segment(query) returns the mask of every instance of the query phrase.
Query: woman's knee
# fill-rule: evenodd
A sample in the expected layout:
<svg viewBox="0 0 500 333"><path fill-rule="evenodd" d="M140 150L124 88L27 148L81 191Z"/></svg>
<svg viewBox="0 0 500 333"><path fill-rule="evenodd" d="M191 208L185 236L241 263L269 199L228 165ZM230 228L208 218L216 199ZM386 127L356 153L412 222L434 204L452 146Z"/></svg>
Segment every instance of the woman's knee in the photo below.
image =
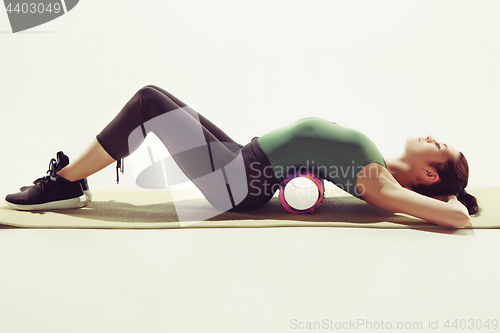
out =
<svg viewBox="0 0 500 333"><path fill-rule="evenodd" d="M146 85L138 90L136 94L137 95L141 97L149 98L150 97L158 94L159 92L154 85Z"/></svg>
<svg viewBox="0 0 500 333"><path fill-rule="evenodd" d="M154 89L158 91L158 90L162 90L161 88L155 85L147 85L142 88L140 89L146 88L150 88Z"/></svg>
<svg viewBox="0 0 500 333"><path fill-rule="evenodd" d="M178 109L181 109L181 107L153 85L148 85L141 88L137 91L136 96L141 103L142 109L145 114L146 120L152 119L151 118L170 111Z"/></svg>

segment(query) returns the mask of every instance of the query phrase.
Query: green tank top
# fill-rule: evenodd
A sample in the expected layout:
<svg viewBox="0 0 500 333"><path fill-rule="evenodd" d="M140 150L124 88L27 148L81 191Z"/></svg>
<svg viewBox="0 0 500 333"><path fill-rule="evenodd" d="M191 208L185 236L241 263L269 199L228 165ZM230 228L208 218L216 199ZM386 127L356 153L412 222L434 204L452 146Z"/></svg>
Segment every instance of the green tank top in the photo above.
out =
<svg viewBox="0 0 500 333"><path fill-rule="evenodd" d="M291 172L306 170L315 172L319 177L326 179L345 191L361 199L363 195L356 190L356 183L359 171L368 164L377 163L387 168L385 161L375 144L366 136L359 132L317 117L307 117L299 120L287 126L262 135L257 139L259 144L269 160L276 178L279 182Z"/></svg>

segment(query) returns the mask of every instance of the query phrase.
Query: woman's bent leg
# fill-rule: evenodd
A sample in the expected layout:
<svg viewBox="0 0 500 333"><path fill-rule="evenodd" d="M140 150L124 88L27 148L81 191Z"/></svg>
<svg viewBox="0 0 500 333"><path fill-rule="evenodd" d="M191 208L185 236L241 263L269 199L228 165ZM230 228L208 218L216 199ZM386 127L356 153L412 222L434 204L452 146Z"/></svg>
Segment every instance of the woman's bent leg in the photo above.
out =
<svg viewBox="0 0 500 333"><path fill-rule="evenodd" d="M87 177L113 163L114 161L127 156L131 153L127 147L122 143L126 142L124 134L131 133L134 124L137 126L144 123L144 119L151 120L153 116L173 110L181 108L193 116L218 140L224 144L229 142L228 148L233 151L238 147L242 147L210 121L165 90L159 87L152 85L148 85L137 92L131 100L127 103L118 116L117 115L89 145L83 153L75 160L67 166L57 173L58 175L71 181L79 180ZM159 91L172 101L172 104L167 105L167 108L156 113L148 112L145 118L139 117L139 113L136 107L140 98L144 94L143 90L151 88ZM108 146L108 150L104 149L101 143L104 140ZM114 151L116 146L117 150L112 157L108 152L109 150ZM137 148L143 140L136 142Z"/></svg>
<svg viewBox="0 0 500 333"><path fill-rule="evenodd" d="M172 157L183 172L202 192L210 203L216 208L229 209L238 203L236 198L242 196L242 192L247 190L246 181L242 181L245 174L243 159L239 150L241 146L197 112L159 88L154 86L147 86L140 89L129 101L120 112L96 137L99 144L102 148L114 161L127 156L140 146L149 131L155 133L168 149ZM95 168L107 164L110 159L97 159L103 163ZM88 151L99 156L99 147Z"/></svg>

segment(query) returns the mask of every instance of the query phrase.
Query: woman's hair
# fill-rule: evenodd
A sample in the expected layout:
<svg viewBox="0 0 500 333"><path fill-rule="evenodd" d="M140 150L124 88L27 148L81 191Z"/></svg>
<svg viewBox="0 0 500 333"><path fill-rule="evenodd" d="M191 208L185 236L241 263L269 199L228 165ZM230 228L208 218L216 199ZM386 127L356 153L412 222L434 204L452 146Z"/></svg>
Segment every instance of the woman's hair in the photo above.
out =
<svg viewBox="0 0 500 333"><path fill-rule="evenodd" d="M465 191L468 182L469 170L467 161L464 155L461 152L459 157L456 162L451 158L446 162L442 163L436 162L431 163L430 166L434 167L439 175L440 181L436 182L431 185L415 185L412 189L416 192L428 196L452 195L456 195L458 200L467 207L470 216L478 213L479 209L476 198Z"/></svg>

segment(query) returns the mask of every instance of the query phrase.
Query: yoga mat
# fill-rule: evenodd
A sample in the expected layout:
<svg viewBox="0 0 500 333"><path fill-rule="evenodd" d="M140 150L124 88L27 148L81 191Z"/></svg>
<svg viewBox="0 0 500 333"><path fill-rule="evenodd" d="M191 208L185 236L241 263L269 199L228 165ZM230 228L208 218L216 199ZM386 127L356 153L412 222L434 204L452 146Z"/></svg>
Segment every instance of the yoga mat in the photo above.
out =
<svg viewBox="0 0 500 333"><path fill-rule="evenodd" d="M344 227L448 229L404 214L395 214L372 206L340 190L327 188L325 194L325 199L319 209L308 215L292 215L284 210L276 195L265 205L259 209L235 212L218 212L204 199L199 191L172 192L166 191L149 191L93 192L94 198L86 207L78 209L26 212L14 210L4 201L0 205L0 223L3 227L48 228L105 228L128 229L201 228L242 227L248 228L259 227ZM480 215L471 217L471 223L465 228L500 228L500 187L490 187L471 190L469 192L477 197L481 210Z"/></svg>

